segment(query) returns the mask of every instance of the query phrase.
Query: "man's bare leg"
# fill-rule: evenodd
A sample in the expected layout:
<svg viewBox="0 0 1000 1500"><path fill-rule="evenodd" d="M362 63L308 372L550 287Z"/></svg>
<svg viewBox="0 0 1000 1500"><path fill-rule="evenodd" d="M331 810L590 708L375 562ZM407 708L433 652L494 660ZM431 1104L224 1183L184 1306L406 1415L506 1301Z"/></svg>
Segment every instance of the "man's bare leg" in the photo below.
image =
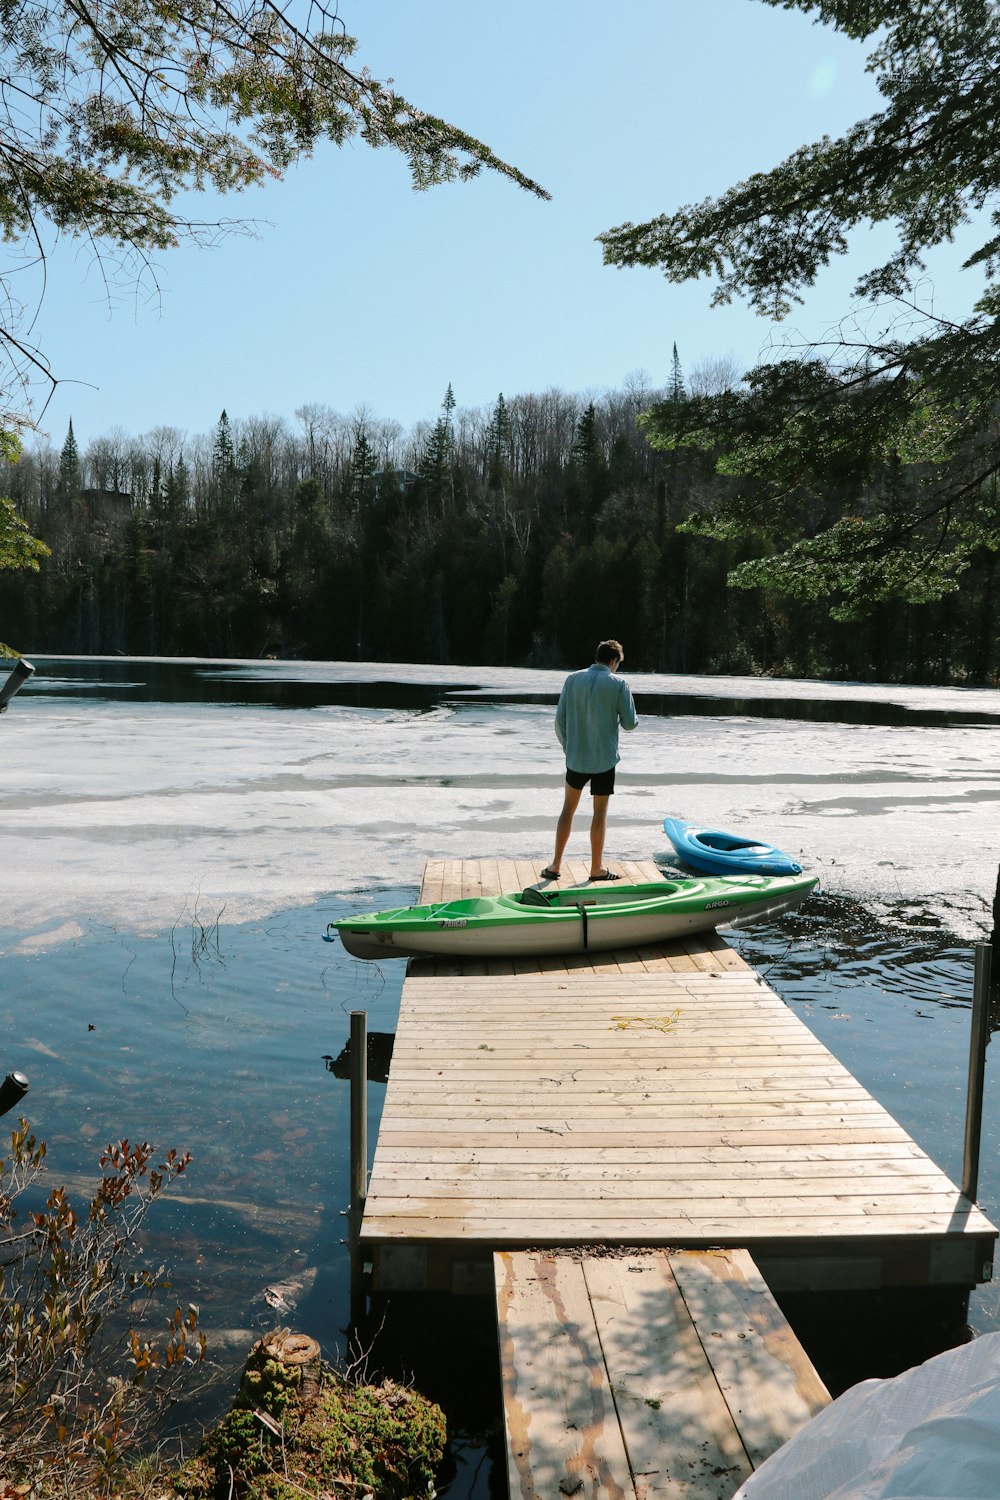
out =
<svg viewBox="0 0 1000 1500"><path fill-rule="evenodd" d="M574 816L582 794L582 789L573 788L567 783L564 787L564 803L557 823L554 856L547 870L552 874L558 874L561 867L561 861L569 839L573 823Z"/></svg>
<svg viewBox="0 0 1000 1500"><path fill-rule="evenodd" d="M593 815L590 832L591 852L591 879L596 878L604 872L603 857L609 801L609 796L595 796L593 798Z"/></svg>

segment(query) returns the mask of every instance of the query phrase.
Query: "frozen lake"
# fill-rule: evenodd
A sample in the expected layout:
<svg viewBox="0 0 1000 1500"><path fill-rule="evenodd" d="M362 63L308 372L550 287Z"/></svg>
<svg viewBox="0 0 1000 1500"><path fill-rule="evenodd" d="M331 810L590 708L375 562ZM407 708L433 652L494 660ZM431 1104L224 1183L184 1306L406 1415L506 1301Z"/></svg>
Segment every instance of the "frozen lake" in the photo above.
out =
<svg viewBox="0 0 1000 1500"><path fill-rule="evenodd" d="M317 663L179 663L37 658L38 673L0 720L4 775L0 798L4 838L0 892L7 917L29 943L49 941L86 917L137 930L158 929L194 906L235 923L343 891L417 884L427 857L549 855L564 773L551 719L563 674L517 670ZM997 812L1000 801L1000 692L634 675L640 725L624 742L609 826L608 857L651 857L667 848L660 824L668 813L725 829L746 829L798 855L829 891L876 903L925 903L970 938L987 930L997 870ZM570 853L586 850L586 821L578 823Z"/></svg>

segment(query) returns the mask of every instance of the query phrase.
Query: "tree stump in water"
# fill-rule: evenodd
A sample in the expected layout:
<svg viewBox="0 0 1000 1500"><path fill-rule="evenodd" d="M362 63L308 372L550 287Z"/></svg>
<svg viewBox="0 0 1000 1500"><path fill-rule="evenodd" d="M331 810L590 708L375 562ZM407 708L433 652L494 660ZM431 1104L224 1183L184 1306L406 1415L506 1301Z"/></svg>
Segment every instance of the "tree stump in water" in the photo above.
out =
<svg viewBox="0 0 1000 1500"><path fill-rule="evenodd" d="M319 1343L310 1336L285 1329L278 1329L264 1336L253 1349L261 1351L266 1357L289 1369L300 1368L299 1402L305 1406L311 1406L318 1397L321 1384L321 1356Z"/></svg>

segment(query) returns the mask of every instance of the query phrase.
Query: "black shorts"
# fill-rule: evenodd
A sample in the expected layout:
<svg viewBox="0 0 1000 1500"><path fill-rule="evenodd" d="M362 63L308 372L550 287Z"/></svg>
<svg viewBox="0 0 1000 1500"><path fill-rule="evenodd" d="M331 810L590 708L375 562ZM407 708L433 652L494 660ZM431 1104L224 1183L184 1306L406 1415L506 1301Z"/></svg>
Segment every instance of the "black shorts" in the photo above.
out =
<svg viewBox="0 0 1000 1500"><path fill-rule="evenodd" d="M615 772L616 768L612 766L610 770L593 773L578 772L567 769L566 774L566 783L571 787L577 790L583 790L590 781L592 796L609 796L614 794Z"/></svg>

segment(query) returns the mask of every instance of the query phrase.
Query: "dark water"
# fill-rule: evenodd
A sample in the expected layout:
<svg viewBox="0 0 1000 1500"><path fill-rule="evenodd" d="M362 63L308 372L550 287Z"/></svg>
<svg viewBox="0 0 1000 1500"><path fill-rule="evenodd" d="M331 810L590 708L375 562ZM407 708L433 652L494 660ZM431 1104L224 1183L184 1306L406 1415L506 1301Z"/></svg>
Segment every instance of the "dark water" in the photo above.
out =
<svg viewBox="0 0 1000 1500"><path fill-rule="evenodd" d="M471 668L468 682L436 680L433 665L416 669L410 677L379 676L379 667L371 668L360 681L356 669L332 663L297 676L294 663L243 663L57 658L34 657L35 664L42 669L20 692L64 700L98 700L107 702L257 706L296 710L335 706L428 712L447 702L555 704L559 693L513 689L500 692L479 685ZM650 692L637 685L635 699L640 715L753 718L882 726L938 727L998 724L1000 715L979 703L975 707L913 705L864 696L798 697L789 692L766 696L733 696L720 689L719 693Z"/></svg>
<svg viewBox="0 0 1000 1500"><path fill-rule="evenodd" d="M867 699L779 696L733 697L722 692L697 694L679 692L665 693L644 692L639 688L633 695L640 716L676 717L680 716L742 718L885 726L945 727L959 725L996 725L998 714L976 709L914 707L903 703ZM475 701L498 704L513 701L556 705L557 693L497 693L481 690L474 693ZM471 695L461 689L448 689L448 696L455 701Z"/></svg>
<svg viewBox="0 0 1000 1500"><path fill-rule="evenodd" d="M254 706L296 710L329 706L430 711L451 694L474 689L475 683L453 685L428 682L371 679L363 681L318 677L303 679L236 665L223 664L99 659L92 661L34 657L33 662L42 669L20 692L58 700L171 704L207 704L240 707Z"/></svg>
<svg viewBox="0 0 1000 1500"><path fill-rule="evenodd" d="M224 1363L229 1349L245 1352L241 1330L263 1331L288 1317L264 1296L270 1286L299 1283L287 1298L331 1359L344 1352L342 1331L347 1322L348 1264L341 1242L348 1189L349 1134L348 1085L330 1069L348 1039L350 1009L365 1009L373 1030L394 1028L402 976L353 963L321 941L329 909L302 908L239 926L216 925L217 913L205 909L153 938L94 927L82 937L30 955L17 952L17 933L0 933L5 977L0 1016L0 1063L28 1074L32 1087L21 1109L47 1144L50 1182L66 1181L80 1198L97 1176L97 1158L104 1143L126 1137L193 1153L186 1177L152 1213L146 1238L150 1255L170 1263L177 1297L200 1305L203 1327ZM373 1141L385 1090L373 1082L369 1097ZM392 898L403 902L414 893L400 890Z"/></svg>

